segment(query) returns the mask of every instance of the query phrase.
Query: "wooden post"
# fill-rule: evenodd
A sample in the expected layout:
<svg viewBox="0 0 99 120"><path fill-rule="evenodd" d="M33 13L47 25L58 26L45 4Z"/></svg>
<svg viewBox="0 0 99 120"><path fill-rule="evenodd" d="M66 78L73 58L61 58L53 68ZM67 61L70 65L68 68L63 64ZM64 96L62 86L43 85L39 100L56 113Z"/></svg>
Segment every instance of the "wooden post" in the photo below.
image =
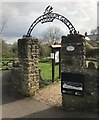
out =
<svg viewBox="0 0 99 120"><path fill-rule="evenodd" d="M59 48L59 78L61 78L61 50Z"/></svg>
<svg viewBox="0 0 99 120"><path fill-rule="evenodd" d="M60 48L61 50L61 45L51 45L51 49L53 54L54 54L54 58L52 54L52 56L51 60L52 58L52 82L54 82L54 80L55 74L54 76L55 72L55 52L59 51L59 78L61 78L61 52Z"/></svg>
<svg viewBox="0 0 99 120"><path fill-rule="evenodd" d="M55 53L52 48L52 53L54 53L54 59L52 59L52 82L54 82L54 78L55 70L54 68L55 64Z"/></svg>

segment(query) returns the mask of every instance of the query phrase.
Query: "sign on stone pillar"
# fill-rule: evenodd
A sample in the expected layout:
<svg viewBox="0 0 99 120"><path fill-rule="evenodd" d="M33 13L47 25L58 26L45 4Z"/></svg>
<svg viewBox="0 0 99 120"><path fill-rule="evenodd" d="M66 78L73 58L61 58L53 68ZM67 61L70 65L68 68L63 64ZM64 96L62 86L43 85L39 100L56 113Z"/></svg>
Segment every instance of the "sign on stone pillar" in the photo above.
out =
<svg viewBox="0 0 99 120"><path fill-rule="evenodd" d="M61 75L62 83L62 87L61 89L63 94L79 95L83 95L84 89L84 77L83 73L85 66L85 44L84 40L82 36L77 34L73 34L75 35L62 36L61 49Z"/></svg>
<svg viewBox="0 0 99 120"><path fill-rule="evenodd" d="M73 110L90 111L92 112L93 111L97 113L97 78L97 71L94 70L94 71L86 69L85 60L86 60L86 56L85 41L84 37L78 34L73 34L66 36L62 36L61 49L61 83L62 101L62 106L66 109Z"/></svg>
<svg viewBox="0 0 99 120"><path fill-rule="evenodd" d="M26 95L29 96L33 95L39 88L39 76L38 61L38 56L39 52L38 45L38 39L31 37L23 37L23 38L18 40L18 48L19 62L21 69L20 67L21 81L21 92Z"/></svg>

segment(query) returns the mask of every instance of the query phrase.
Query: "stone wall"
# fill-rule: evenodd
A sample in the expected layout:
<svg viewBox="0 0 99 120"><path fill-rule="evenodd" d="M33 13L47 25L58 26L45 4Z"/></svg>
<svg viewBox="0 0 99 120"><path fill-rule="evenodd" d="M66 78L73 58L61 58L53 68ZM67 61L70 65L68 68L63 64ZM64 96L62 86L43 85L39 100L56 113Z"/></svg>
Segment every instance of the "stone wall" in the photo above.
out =
<svg viewBox="0 0 99 120"><path fill-rule="evenodd" d="M95 71L87 70L85 66L85 62L86 54L85 43L84 38L79 35L69 35L67 36L63 36L62 38L61 47L62 45L61 52L61 72L68 73L72 73L83 74L84 76L84 94L81 96L72 95L68 94L63 94L62 92L62 104L64 108L70 110L74 110L95 111L97 110L97 72ZM68 51L67 48L69 46L74 46L75 49L72 51ZM74 79L72 76L71 79Z"/></svg>
<svg viewBox="0 0 99 120"><path fill-rule="evenodd" d="M67 36L63 36L62 38L61 47L62 45L61 52L61 64L62 62L61 67L61 71L64 72L68 72L79 73L83 73L85 65L85 51L84 46L85 48L85 43L83 39L82 40L81 36L77 35L69 35ZM73 46L74 48L74 50L72 51L68 51L67 48L69 46Z"/></svg>
<svg viewBox="0 0 99 120"><path fill-rule="evenodd" d="M23 37L23 38L18 40L18 50L19 60L20 72L20 76L19 74L20 78L19 80L20 82L20 86L21 84L20 90L22 93L23 94L27 96L30 96L34 94L39 88L39 76L38 61L39 55L38 57L39 53L38 44L38 39L31 37Z"/></svg>
<svg viewBox="0 0 99 120"><path fill-rule="evenodd" d="M97 88L97 83L98 85L97 81L99 78L97 75L98 75L96 71L93 71L92 73L90 72L88 71L90 70L86 70L85 72L84 87L84 94L83 96L79 96L64 94L62 94L62 106L67 110L85 111L94 112L97 114L98 108L98 102L99 100ZM93 73L96 72L94 73L96 74L91 74Z"/></svg>

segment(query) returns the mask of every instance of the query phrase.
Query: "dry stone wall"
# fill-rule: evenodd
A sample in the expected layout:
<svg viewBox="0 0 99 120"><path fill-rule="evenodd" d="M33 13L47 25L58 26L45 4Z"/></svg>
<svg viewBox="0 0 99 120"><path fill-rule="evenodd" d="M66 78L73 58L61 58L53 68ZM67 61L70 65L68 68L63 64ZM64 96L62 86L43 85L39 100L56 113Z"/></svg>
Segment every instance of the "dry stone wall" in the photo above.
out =
<svg viewBox="0 0 99 120"><path fill-rule="evenodd" d="M20 74L21 79L20 82L21 86L20 91L24 94L28 96L30 96L34 94L39 88L39 73L38 62L39 54L38 43L38 39L31 37L23 37L23 38L18 40L18 52L19 58Z"/></svg>

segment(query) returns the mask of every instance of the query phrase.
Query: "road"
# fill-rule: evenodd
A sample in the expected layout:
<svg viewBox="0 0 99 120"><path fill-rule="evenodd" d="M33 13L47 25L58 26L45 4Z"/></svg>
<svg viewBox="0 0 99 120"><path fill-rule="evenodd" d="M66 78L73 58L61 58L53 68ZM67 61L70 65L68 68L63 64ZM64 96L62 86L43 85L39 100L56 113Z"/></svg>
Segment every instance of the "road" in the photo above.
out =
<svg viewBox="0 0 99 120"><path fill-rule="evenodd" d="M7 80L10 79L10 71L7 71L2 73L2 86L0 88L2 88L2 105L0 107L2 106L2 118L97 118L97 115L92 113L79 112L75 111L67 111L65 110L61 107L57 107L49 105L48 104L44 102L40 102L34 99L32 98L34 97L28 97L20 96L19 94L15 94L13 97L9 92L9 89ZM1 71L0 74L1 76Z"/></svg>

